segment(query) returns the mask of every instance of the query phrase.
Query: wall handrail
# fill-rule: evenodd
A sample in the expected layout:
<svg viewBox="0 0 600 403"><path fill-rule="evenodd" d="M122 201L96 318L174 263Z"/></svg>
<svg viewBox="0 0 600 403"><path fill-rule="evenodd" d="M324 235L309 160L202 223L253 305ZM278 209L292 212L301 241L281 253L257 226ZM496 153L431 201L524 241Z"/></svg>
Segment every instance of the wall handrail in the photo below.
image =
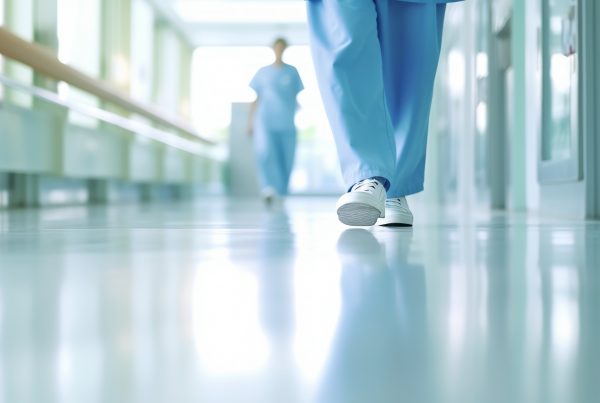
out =
<svg viewBox="0 0 600 403"><path fill-rule="evenodd" d="M104 101L121 107L130 112L140 115L160 124L194 137L206 144L215 145L216 143L199 135L191 125L182 119L170 116L160 111L156 107L137 101L103 81L93 78L74 68L63 63L51 52L46 48L40 45L26 41L5 28L0 27L0 54L30 67L43 75L58 81L62 81L95 96Z"/></svg>
<svg viewBox="0 0 600 403"><path fill-rule="evenodd" d="M222 161L226 159L221 147L207 144L196 139L187 139L177 135L151 126L143 122L134 120L96 107L67 101L54 92L21 83L0 74L0 84L7 88L23 92L53 104L98 120L124 130L147 138L195 155L203 156Z"/></svg>

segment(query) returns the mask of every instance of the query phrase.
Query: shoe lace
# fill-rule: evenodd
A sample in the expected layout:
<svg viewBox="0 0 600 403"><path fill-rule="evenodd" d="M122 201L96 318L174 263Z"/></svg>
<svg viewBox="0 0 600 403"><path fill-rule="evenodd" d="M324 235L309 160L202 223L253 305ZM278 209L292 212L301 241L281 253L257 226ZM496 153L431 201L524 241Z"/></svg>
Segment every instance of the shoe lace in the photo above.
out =
<svg viewBox="0 0 600 403"><path fill-rule="evenodd" d="M366 180L362 180L355 184L352 190L355 191L360 191L369 192L375 190L380 184L377 180L373 179L364 179Z"/></svg>
<svg viewBox="0 0 600 403"><path fill-rule="evenodd" d="M386 205L390 207L395 207L403 209L408 209L408 206L404 198L395 198L391 199L387 199L386 201Z"/></svg>

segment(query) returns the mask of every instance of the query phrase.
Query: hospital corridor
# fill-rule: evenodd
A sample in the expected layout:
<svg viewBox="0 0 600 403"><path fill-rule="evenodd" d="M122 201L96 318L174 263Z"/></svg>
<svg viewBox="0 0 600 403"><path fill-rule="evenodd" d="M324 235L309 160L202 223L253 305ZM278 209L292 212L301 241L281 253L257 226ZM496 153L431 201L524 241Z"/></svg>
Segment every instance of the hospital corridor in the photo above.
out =
<svg viewBox="0 0 600 403"><path fill-rule="evenodd" d="M0 403L600 403L600 1L583 0L0 0Z"/></svg>

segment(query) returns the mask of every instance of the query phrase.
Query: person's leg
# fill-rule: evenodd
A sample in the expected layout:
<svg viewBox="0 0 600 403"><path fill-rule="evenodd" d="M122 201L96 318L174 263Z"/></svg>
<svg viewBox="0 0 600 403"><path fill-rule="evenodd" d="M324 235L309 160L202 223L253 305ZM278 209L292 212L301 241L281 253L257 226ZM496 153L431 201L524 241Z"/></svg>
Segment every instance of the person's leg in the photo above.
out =
<svg viewBox="0 0 600 403"><path fill-rule="evenodd" d="M281 137L282 139L281 159L283 179L283 185L284 191L282 195L289 193L289 185L291 176L293 169L295 158L296 147L297 141L297 135L296 130L290 130L292 131L283 132Z"/></svg>
<svg viewBox="0 0 600 403"><path fill-rule="evenodd" d="M388 192L388 198L395 198L423 191L424 172L428 126L433 88L439 57L446 4L421 4L396 0L376 0L378 16L378 28L382 52L384 76L387 104L394 130L396 146L396 167L391 186Z"/></svg>
<svg viewBox="0 0 600 403"><path fill-rule="evenodd" d="M335 139L343 175L347 188L364 179L375 177L380 177L391 181L395 168L396 153L393 131L385 100L382 58L377 29L377 15L373 0L308 0L308 18L311 37L311 45L318 81L325 107Z"/></svg>
<svg viewBox="0 0 600 403"><path fill-rule="evenodd" d="M263 196L267 196L274 191L279 193L281 187L280 183L282 182L281 177L280 165L278 162L278 145L276 142L277 134L265 129L261 128L255 130L255 147L257 160L259 179Z"/></svg>

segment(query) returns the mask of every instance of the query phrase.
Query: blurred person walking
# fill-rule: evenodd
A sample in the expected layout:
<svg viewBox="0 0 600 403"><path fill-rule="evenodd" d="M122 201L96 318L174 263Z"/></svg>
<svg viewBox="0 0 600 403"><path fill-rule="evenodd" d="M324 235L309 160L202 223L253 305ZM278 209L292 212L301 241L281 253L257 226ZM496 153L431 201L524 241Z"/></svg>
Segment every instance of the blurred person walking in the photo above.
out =
<svg viewBox="0 0 600 403"><path fill-rule="evenodd" d="M262 195L266 203L271 204L277 197L287 195L291 173L293 168L297 138L297 130L294 122L295 114L298 108L297 96L304 88L297 70L294 66L284 63L283 56L288 44L284 38L277 38L273 44L273 50L275 54L275 62L260 69L251 81L250 86L258 95L251 107L248 122L248 134L254 136Z"/></svg>
<svg viewBox="0 0 600 403"><path fill-rule="evenodd" d="M354 226L387 225L412 225L413 217L405 197L423 190L428 123L434 83L440 52L446 3L461 0L308 0L308 16L313 56L322 97L335 139L343 175L348 191L339 200L336 207L339 220L345 224Z"/></svg>

